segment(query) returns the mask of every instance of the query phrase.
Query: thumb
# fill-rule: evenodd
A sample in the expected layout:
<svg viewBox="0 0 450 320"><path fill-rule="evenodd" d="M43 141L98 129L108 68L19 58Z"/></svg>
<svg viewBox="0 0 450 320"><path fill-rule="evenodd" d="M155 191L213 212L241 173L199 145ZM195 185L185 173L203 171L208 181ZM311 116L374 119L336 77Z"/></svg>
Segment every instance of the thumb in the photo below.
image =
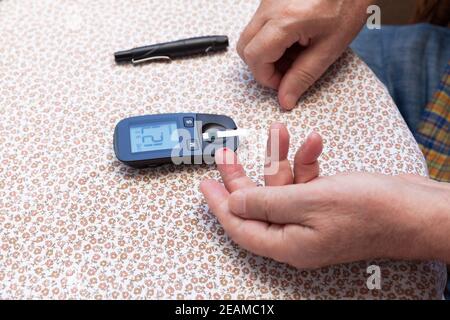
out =
<svg viewBox="0 0 450 320"><path fill-rule="evenodd" d="M322 76L332 63L336 60L338 56L330 50L328 43L325 39L321 39L320 42L311 45L301 52L282 79L278 91L278 95L280 104L283 109L290 110L296 106L297 102L302 95Z"/></svg>
<svg viewBox="0 0 450 320"><path fill-rule="evenodd" d="M307 185L286 185L288 186L265 187L258 187L241 189L232 193L228 201L230 211L236 215L244 219L256 220L280 224L300 224L303 220L302 211L306 212L306 207L303 199L307 199L307 194L301 189L307 189Z"/></svg>

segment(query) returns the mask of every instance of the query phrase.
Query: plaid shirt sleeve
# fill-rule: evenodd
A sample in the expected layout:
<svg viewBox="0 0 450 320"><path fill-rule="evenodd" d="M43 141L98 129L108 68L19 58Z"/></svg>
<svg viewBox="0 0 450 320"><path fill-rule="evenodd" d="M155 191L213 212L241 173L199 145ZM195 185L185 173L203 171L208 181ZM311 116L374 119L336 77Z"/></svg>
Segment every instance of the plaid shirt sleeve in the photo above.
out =
<svg viewBox="0 0 450 320"><path fill-rule="evenodd" d="M427 106L423 112L416 137L423 153L427 161L430 177L435 180L445 182L450 182L450 92L450 61L449 61L439 87L432 100Z"/></svg>
<svg viewBox="0 0 450 320"><path fill-rule="evenodd" d="M429 172L431 178L443 182L450 182L450 91L450 61L449 61L439 87L432 100L427 106L424 111L417 132L416 138L427 161ZM445 294L446 299L450 301L450 272L449 274Z"/></svg>

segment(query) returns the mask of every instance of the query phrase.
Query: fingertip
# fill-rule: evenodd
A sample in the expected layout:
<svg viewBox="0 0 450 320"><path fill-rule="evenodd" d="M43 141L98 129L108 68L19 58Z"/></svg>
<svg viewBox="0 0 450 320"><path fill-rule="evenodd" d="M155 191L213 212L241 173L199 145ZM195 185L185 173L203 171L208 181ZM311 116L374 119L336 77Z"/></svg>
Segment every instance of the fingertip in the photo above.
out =
<svg viewBox="0 0 450 320"><path fill-rule="evenodd" d="M321 135L317 132L316 131L313 131L308 135L307 140L307 141L312 143L319 144L323 144L323 140Z"/></svg>
<svg viewBox="0 0 450 320"><path fill-rule="evenodd" d="M314 131L309 134L305 143L307 145L306 147L309 151L310 153L314 155L316 161L321 154L323 150L323 141L322 136L318 133Z"/></svg>
<svg viewBox="0 0 450 320"><path fill-rule="evenodd" d="M308 138L315 139L320 139L320 140L322 139L321 135L317 132L316 131L312 131L308 136Z"/></svg>
<svg viewBox="0 0 450 320"><path fill-rule="evenodd" d="M215 151L215 163L220 167L226 165L230 165L237 164L237 158L235 154L231 149L226 148L222 148Z"/></svg>
<svg viewBox="0 0 450 320"><path fill-rule="evenodd" d="M222 164L223 162L224 155L223 148L219 149L218 148L215 152L214 159L215 157L215 162L218 166L218 164Z"/></svg>
<svg viewBox="0 0 450 320"><path fill-rule="evenodd" d="M278 72L273 63L265 63L255 62L253 58L249 57L249 54L246 55L244 54L246 60L252 73L254 78L259 84L263 86L277 91L281 82L282 76L279 71Z"/></svg>
<svg viewBox="0 0 450 320"><path fill-rule="evenodd" d="M281 130L286 129L286 127L283 123L277 122L275 122L271 124L270 129L271 130Z"/></svg>
<svg viewBox="0 0 450 320"><path fill-rule="evenodd" d="M242 36L242 34L236 45L236 51L241 59L241 60L245 62L244 63L246 62L243 54L243 53Z"/></svg>
<svg viewBox="0 0 450 320"><path fill-rule="evenodd" d="M269 135L267 144L267 148L266 155L271 156L273 151L277 151L278 155L277 159L271 159L278 161L283 160L287 157L289 150L290 136L289 132L287 128L284 124L278 122L274 122L270 127L269 131Z"/></svg>
<svg viewBox="0 0 450 320"><path fill-rule="evenodd" d="M214 182L214 180L210 179L206 179L202 181L201 180L199 187L200 191L203 193L205 193L205 190L207 190L210 184Z"/></svg>
<svg viewBox="0 0 450 320"><path fill-rule="evenodd" d="M270 134L274 131L279 133L280 139L282 141L284 141L289 140L290 136L289 132L287 128L283 123L275 122L273 123L272 123L269 130L269 134Z"/></svg>
<svg viewBox="0 0 450 320"><path fill-rule="evenodd" d="M282 94L280 90L279 92L279 97L278 97L281 108L286 111L290 111L296 107L299 98L297 95L291 94Z"/></svg>
<svg viewBox="0 0 450 320"><path fill-rule="evenodd" d="M300 147L295 156L295 159L298 164L306 165L311 164L317 161L321 154L323 150L323 141L321 135L315 132L311 132L308 136L306 140Z"/></svg>

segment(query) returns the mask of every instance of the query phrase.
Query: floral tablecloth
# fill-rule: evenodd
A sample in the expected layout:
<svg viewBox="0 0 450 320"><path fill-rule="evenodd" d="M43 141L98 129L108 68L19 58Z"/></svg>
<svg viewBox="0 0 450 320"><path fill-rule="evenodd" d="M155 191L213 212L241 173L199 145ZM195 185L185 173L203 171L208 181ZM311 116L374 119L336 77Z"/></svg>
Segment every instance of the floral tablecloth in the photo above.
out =
<svg viewBox="0 0 450 320"><path fill-rule="evenodd" d="M369 171L389 174L408 173L427 174L423 156L385 88L362 61L348 51L300 102L298 108L289 113L280 112L275 93L258 85L234 49L240 32L256 8L258 1L180 0L162 1L4 0L0 3L0 298L169 298L288 298L441 298L446 276L445 266L438 262L369 261L306 271L299 270L244 251L231 242L208 208L197 186L205 177L219 177L215 167L201 166L182 167L166 166L155 169L139 170L130 169L117 161L112 148L113 129L118 121L128 116L168 112L220 113L233 117L239 126L261 133L255 141L244 141L240 150L247 172L261 183L262 162L254 160L264 153L266 131L272 121L286 122L293 138L292 148L296 149L312 129L321 133L326 141L322 160L322 175L345 171ZM112 52L140 45L210 34L227 34L230 38L230 49L224 53L160 63L138 65L115 65ZM381 290L368 290L366 267L377 264L381 271Z"/></svg>

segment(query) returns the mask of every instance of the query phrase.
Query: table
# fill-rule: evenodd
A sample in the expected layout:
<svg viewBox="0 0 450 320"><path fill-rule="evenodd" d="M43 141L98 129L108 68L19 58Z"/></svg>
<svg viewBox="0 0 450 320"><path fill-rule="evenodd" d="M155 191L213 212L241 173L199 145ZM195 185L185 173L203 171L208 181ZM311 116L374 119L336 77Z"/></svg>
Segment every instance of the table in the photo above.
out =
<svg viewBox="0 0 450 320"><path fill-rule="evenodd" d="M326 141L322 160L322 175L346 171L366 171L390 174L408 173L427 174L425 163L418 147L385 88L362 61L349 50L308 93L293 112L281 112L274 92L259 86L234 50L240 32L256 8L258 1L178 0L165 1L5 0L0 2L0 298L174 299L191 298L221 299L238 298L255 299L352 298L442 298L447 268L440 262L367 261L306 271L299 270L247 252L233 244L208 209L198 187L201 179L219 177L215 168L206 166L184 167L165 166L155 169L135 170L118 163L112 151L112 137L115 124L124 117L163 112L187 112L222 113L233 117L239 126L262 133L253 148L245 141L240 150L247 173L261 183L262 162L254 160L264 152L266 131L272 121L281 121L287 124L293 138L292 150L296 149L312 129L321 133ZM161 63L119 66L114 63L113 52L139 45L209 34L228 34L231 48L225 53ZM373 263L381 267L382 290L368 290L366 268Z"/></svg>

